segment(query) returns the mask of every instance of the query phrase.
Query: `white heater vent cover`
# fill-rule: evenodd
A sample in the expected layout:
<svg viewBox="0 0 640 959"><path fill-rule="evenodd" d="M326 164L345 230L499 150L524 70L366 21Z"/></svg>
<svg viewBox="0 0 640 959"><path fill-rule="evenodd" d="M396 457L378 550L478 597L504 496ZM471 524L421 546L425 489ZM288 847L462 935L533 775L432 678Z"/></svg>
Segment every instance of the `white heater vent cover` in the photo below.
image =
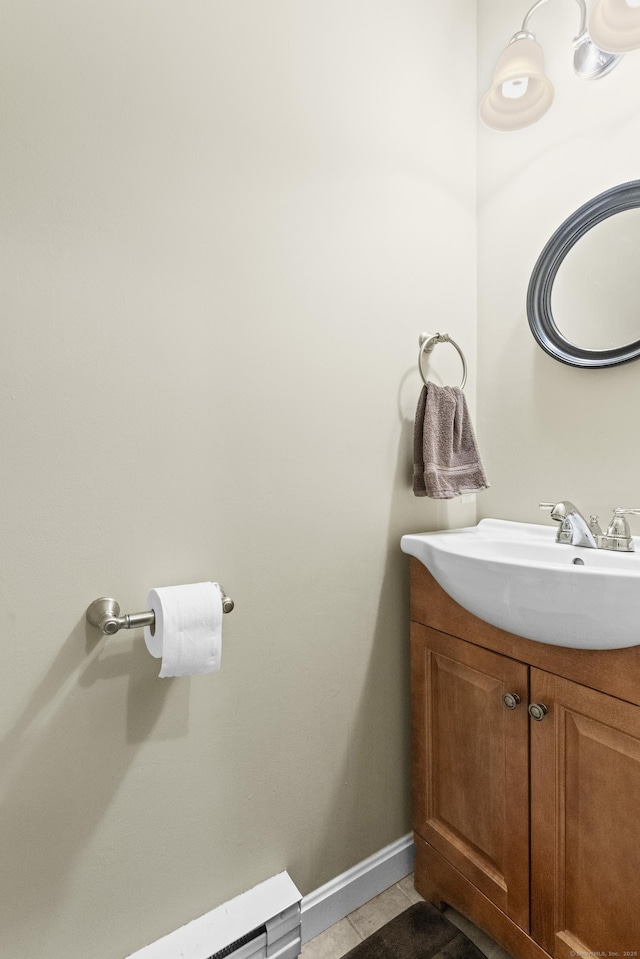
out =
<svg viewBox="0 0 640 959"><path fill-rule="evenodd" d="M286 872L282 872L131 955L126 959L296 959L301 949L301 895Z"/></svg>

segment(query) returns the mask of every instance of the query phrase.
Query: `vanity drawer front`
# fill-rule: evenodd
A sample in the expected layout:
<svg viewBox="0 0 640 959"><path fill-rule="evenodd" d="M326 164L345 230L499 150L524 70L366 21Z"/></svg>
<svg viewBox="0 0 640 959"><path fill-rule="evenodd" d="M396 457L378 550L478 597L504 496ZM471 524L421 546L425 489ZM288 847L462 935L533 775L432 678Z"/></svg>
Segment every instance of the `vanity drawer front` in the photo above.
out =
<svg viewBox="0 0 640 959"><path fill-rule="evenodd" d="M414 830L524 930L529 927L528 718L528 668L524 664L415 623L412 627L412 670ZM516 694L521 702L512 710L503 704L503 695Z"/></svg>

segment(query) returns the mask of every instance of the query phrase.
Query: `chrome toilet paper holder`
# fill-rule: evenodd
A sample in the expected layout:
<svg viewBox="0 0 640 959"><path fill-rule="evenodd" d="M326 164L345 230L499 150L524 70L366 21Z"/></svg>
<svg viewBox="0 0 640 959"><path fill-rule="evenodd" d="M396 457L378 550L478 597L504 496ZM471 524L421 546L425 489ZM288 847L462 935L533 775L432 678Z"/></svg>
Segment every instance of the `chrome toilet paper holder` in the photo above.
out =
<svg viewBox="0 0 640 959"><path fill-rule="evenodd" d="M114 598L101 597L93 601L86 610L86 618L89 624L100 629L105 635L113 635L121 629L130 629L155 626L155 614L153 610L144 611L137 613L120 615L120 606ZM218 583L221 595L223 613L230 613L234 608L234 601L227 595L222 587Z"/></svg>

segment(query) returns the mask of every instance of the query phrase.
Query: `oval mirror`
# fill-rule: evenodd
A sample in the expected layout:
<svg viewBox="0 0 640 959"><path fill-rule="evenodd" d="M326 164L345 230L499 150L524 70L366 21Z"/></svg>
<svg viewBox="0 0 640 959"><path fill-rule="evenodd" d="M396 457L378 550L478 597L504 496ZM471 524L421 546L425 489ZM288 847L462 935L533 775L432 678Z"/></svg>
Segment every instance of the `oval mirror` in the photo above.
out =
<svg viewBox="0 0 640 959"><path fill-rule="evenodd" d="M595 368L612 366L640 358L640 208L640 179L615 187L593 198L568 217L546 244L533 270L527 294L527 311L530 328L538 344L553 358L573 366Z"/></svg>

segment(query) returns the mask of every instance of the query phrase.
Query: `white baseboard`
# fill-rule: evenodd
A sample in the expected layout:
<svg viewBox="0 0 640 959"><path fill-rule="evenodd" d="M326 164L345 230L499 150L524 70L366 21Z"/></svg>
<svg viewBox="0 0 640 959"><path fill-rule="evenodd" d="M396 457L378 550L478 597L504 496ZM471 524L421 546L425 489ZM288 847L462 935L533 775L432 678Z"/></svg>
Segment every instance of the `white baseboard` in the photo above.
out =
<svg viewBox="0 0 640 959"><path fill-rule="evenodd" d="M307 942L392 885L412 872L415 853L412 834L407 834L311 893L302 899L302 942Z"/></svg>

